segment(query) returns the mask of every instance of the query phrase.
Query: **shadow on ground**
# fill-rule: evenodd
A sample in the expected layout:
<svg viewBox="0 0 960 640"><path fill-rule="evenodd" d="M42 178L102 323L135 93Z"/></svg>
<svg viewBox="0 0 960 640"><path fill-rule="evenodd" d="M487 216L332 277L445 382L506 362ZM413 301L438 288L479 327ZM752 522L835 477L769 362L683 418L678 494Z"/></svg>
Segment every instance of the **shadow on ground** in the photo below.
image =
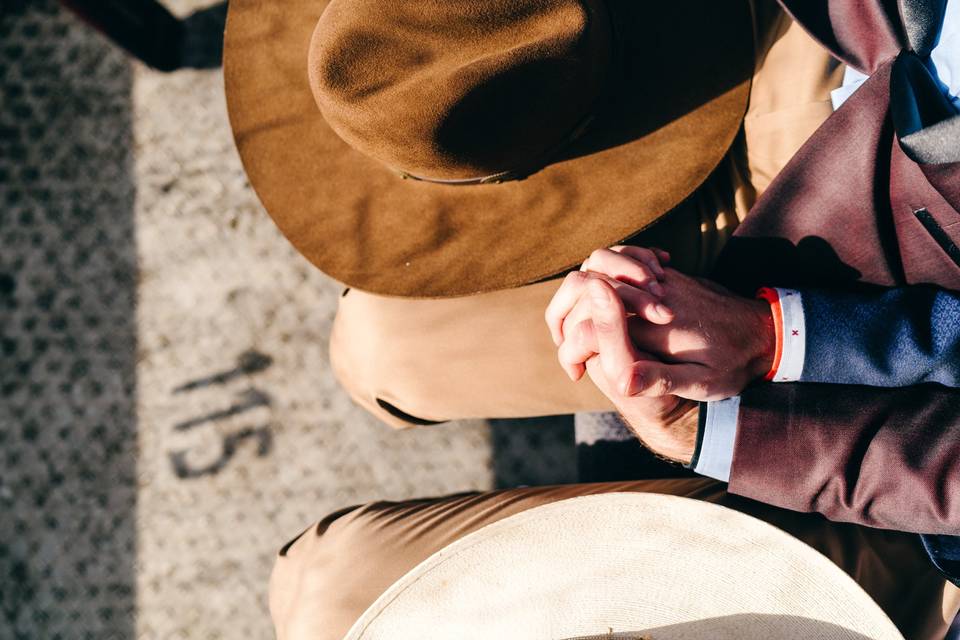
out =
<svg viewBox="0 0 960 640"><path fill-rule="evenodd" d="M0 636L7 638L99 638L119 640L134 637L137 467L136 463L135 298L137 271L133 218L134 198L129 64L123 55L61 11L56 2L8 2L0 18L0 310L0 514Z"/></svg>
<svg viewBox="0 0 960 640"><path fill-rule="evenodd" d="M574 441L573 415L518 419L490 419L493 467L495 488L499 489L523 486L532 486L573 483L577 481L577 457Z"/></svg>

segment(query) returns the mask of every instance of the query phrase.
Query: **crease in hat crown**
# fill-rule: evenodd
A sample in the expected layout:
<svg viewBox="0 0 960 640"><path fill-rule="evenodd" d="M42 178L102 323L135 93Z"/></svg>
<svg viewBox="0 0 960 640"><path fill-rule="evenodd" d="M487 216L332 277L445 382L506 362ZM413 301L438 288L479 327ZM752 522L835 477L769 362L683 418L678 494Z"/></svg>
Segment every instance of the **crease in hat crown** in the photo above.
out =
<svg viewBox="0 0 960 640"><path fill-rule="evenodd" d="M434 181L480 181L503 174L523 174L538 170L588 119L603 93L612 48L609 18L600 0L332 0L322 14L311 39L308 59L309 81L314 98L329 126L350 146L402 174Z"/></svg>

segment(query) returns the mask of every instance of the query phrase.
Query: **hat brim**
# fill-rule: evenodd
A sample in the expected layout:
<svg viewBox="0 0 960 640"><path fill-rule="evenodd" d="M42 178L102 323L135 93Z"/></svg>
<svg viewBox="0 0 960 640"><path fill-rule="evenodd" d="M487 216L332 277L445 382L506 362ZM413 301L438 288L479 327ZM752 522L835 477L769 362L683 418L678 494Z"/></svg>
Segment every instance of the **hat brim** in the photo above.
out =
<svg viewBox="0 0 960 640"><path fill-rule="evenodd" d="M397 581L363 614L346 636L347 640L397 640L433 638L488 639L636 638L706 640L817 638L827 640L903 640L897 628L861 588L834 563L804 543L767 523L725 507L681 497L653 494L615 493L574 498L531 509L483 528L442 549Z"/></svg>
<svg viewBox="0 0 960 640"><path fill-rule="evenodd" d="M618 83L616 101L596 115L591 132L546 167L522 180L489 185L455 186L405 180L389 168L351 148L325 123L308 85L307 56L313 30L328 1L300 0L267 3L251 0L230 1L224 47L225 86L230 120L242 163L264 207L294 246L323 272L349 285L377 294L419 297L446 297L504 289L537 281L578 264L594 249L615 244L645 228L686 199L712 172L734 141L746 109L754 63L752 15L748 1L687 0L675 3L643 3L632 0L609 0L620 39L626 77Z"/></svg>

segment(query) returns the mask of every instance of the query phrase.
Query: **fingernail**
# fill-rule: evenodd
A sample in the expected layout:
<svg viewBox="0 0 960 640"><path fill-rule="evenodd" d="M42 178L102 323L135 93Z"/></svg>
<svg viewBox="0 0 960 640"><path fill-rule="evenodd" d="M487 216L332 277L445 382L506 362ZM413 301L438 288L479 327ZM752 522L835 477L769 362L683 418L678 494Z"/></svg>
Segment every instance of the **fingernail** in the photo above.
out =
<svg viewBox="0 0 960 640"><path fill-rule="evenodd" d="M625 396L632 396L639 392L642 388L643 382L642 376L638 374L634 374L627 378L622 385L621 393Z"/></svg>
<svg viewBox="0 0 960 640"><path fill-rule="evenodd" d="M661 318L668 319L672 317L672 311L666 306L662 304L657 304L655 307L655 311Z"/></svg>
<svg viewBox="0 0 960 640"><path fill-rule="evenodd" d="M664 287L657 282L652 282L649 288L650 292L659 297L662 297L665 293Z"/></svg>

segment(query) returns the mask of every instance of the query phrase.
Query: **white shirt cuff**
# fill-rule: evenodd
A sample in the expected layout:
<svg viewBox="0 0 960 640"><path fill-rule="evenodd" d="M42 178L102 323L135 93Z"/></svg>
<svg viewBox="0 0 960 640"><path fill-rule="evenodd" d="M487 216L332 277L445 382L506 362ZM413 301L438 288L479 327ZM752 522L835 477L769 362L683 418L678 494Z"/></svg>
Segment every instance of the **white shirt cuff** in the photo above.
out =
<svg viewBox="0 0 960 640"><path fill-rule="evenodd" d="M707 402L704 429L698 460L694 472L725 482L729 481L739 416L740 396L736 396L724 400Z"/></svg>
<svg viewBox="0 0 960 640"><path fill-rule="evenodd" d="M795 382L800 380L804 368L806 339L805 332L805 317L802 302L802 296L799 291L788 289L776 288L779 300L781 315L782 338L783 342L780 363L773 377L773 382Z"/></svg>

